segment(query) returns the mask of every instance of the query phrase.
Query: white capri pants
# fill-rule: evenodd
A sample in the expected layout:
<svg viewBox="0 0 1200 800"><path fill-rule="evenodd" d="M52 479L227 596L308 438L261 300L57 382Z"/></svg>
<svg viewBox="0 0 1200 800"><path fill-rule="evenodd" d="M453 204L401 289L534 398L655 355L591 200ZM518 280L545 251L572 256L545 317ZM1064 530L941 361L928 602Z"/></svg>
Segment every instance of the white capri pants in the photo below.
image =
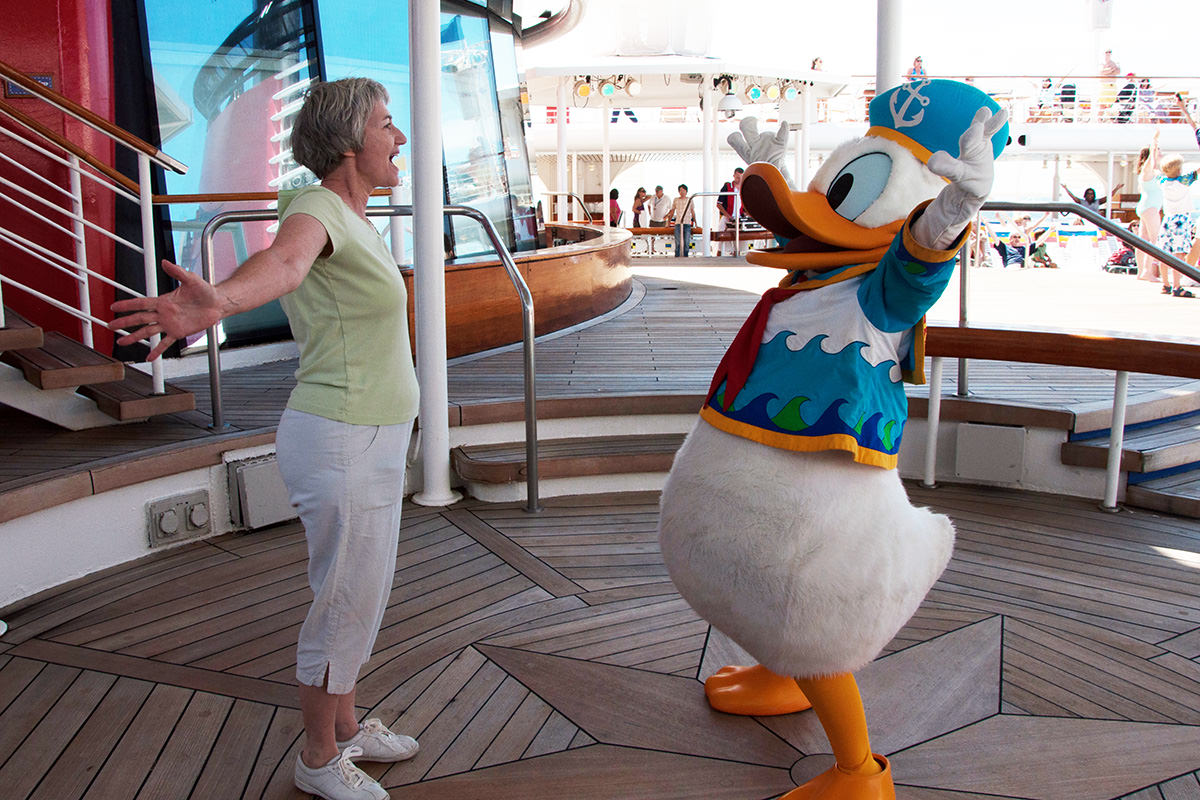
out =
<svg viewBox="0 0 1200 800"><path fill-rule="evenodd" d="M291 501L305 529L309 553L308 576L314 599L300 632L297 653L297 679L307 686L326 686L327 693L339 695L352 691L362 664L370 657L389 598L395 569L408 444L414 423L379 426L350 424L286 408L278 426L276 442L278 464Z"/></svg>

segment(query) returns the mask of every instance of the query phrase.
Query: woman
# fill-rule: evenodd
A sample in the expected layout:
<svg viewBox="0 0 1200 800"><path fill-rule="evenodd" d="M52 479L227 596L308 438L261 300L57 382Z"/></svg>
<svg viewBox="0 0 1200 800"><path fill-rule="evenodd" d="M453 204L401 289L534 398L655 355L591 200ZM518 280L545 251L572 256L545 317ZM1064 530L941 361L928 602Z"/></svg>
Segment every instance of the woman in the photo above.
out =
<svg viewBox="0 0 1200 800"><path fill-rule="evenodd" d="M632 218L632 227L646 227L648 223L648 218L645 206L647 198L647 193L644 187L638 187L632 202L631 214Z"/></svg>
<svg viewBox="0 0 1200 800"><path fill-rule="evenodd" d="M618 202L619 193L617 189L613 187L609 194L609 225L612 227L618 227L621 220L622 212Z"/></svg>
<svg viewBox="0 0 1200 800"><path fill-rule="evenodd" d="M296 787L329 800L382 800L388 794L351 760L400 761L417 753L416 741L393 733L373 718L360 726L355 717L355 684L358 672L371 653L387 603L395 566L407 447L418 405L418 388L409 348L405 285L386 245L365 215L371 189L398 184L399 171L393 161L405 139L386 110L387 92L378 82L353 77L311 87L292 131L293 158L321 178L321 185L307 186L289 199L280 196L280 228L271 246L247 259L231 277L215 287L164 259L163 267L181 286L164 296L114 302L113 311L129 313L109 325L132 330L118 340L122 345L162 333L148 359L156 358L175 340L280 297L300 352L297 383L276 432L278 465L309 540L309 582L315 597L299 635L297 674L306 742L294 765Z"/></svg>
<svg viewBox="0 0 1200 800"><path fill-rule="evenodd" d="M926 71L924 67L922 56L915 57L911 68L905 76L905 79L909 81L923 80L926 76Z"/></svg>
<svg viewBox="0 0 1200 800"><path fill-rule="evenodd" d="M1161 185L1156 178L1161 166L1161 153L1159 147L1159 133L1156 129L1151 147L1144 148L1140 151L1137 169L1141 193L1135 209L1138 219L1138 235L1152 245L1156 245L1161 227L1162 217L1163 194ZM1135 256L1137 267L1137 277L1142 280L1154 281L1159 279L1160 263L1145 252L1138 249Z"/></svg>
<svg viewBox="0 0 1200 800"><path fill-rule="evenodd" d="M1173 254L1182 259L1186 259L1195 238L1195 232L1192 214L1191 185L1197 180L1198 172L1182 173L1183 158L1177 154L1163 160L1161 166L1162 174L1159 179L1163 197L1162 208L1163 219L1160 234L1160 249ZM1162 284L1162 293L1179 297L1192 298L1194 294L1181 286L1181 272L1160 263L1159 274Z"/></svg>
<svg viewBox="0 0 1200 800"><path fill-rule="evenodd" d="M1123 184L1118 184L1107 197L1098 198L1093 187L1086 188L1082 198L1076 195L1064 184L1060 184L1072 201L1097 214L1102 214L1102 207L1106 205L1109 200L1116 197ZM1074 224L1081 225L1086 221L1081 217L1077 217Z"/></svg>
<svg viewBox="0 0 1200 800"><path fill-rule="evenodd" d="M688 257L691 244L691 233L694 220L694 208L688 195L688 187L681 183L678 187L678 197L674 199L669 215L668 224L674 228L675 248L675 258Z"/></svg>

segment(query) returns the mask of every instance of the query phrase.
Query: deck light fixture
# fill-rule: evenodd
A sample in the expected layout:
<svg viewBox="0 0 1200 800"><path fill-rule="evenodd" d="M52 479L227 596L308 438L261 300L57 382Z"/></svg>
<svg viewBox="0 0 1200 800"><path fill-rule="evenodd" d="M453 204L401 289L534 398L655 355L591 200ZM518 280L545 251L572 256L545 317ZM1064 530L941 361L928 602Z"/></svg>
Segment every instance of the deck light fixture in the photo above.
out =
<svg viewBox="0 0 1200 800"><path fill-rule="evenodd" d="M617 87L612 78L601 81L599 88L599 92L602 97L609 98L613 97L615 95Z"/></svg>
<svg viewBox="0 0 1200 800"><path fill-rule="evenodd" d="M763 96L763 90L757 83L750 83L745 87L744 92L746 99L750 102L759 102Z"/></svg>
<svg viewBox="0 0 1200 800"><path fill-rule="evenodd" d="M637 97L642 92L642 84L636 77L630 77L625 84L625 92L631 97Z"/></svg>
<svg viewBox="0 0 1200 800"><path fill-rule="evenodd" d="M766 86L764 92L767 99L771 101L774 101L779 99L781 92L779 84L776 82L772 82Z"/></svg>
<svg viewBox="0 0 1200 800"><path fill-rule="evenodd" d="M799 95L799 90L795 84L788 82L783 89L783 98L787 101L793 101L797 99Z"/></svg>
<svg viewBox="0 0 1200 800"><path fill-rule="evenodd" d="M726 118L732 118L737 112L741 111L742 107L734 92L733 85L733 77L729 75L722 75L714 81L714 88L720 90L724 85L724 94L717 107L717 111L725 114Z"/></svg>
<svg viewBox="0 0 1200 800"><path fill-rule="evenodd" d="M587 99L591 94L593 89L589 80L585 79L576 80L573 91L576 97Z"/></svg>

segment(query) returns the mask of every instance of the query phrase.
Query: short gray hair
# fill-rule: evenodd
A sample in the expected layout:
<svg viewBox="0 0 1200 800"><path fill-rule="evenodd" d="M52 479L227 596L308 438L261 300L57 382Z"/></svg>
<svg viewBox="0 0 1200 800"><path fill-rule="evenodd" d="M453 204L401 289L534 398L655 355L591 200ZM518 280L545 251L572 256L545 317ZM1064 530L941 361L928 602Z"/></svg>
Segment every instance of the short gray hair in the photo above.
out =
<svg viewBox="0 0 1200 800"><path fill-rule="evenodd" d="M304 103L295 120L291 135L292 156L297 163L310 169L322 180L339 165L347 151L356 152L362 148L367 120L377 101L388 102L388 91L378 82L368 78L345 78L336 81L316 83L307 91Z"/></svg>

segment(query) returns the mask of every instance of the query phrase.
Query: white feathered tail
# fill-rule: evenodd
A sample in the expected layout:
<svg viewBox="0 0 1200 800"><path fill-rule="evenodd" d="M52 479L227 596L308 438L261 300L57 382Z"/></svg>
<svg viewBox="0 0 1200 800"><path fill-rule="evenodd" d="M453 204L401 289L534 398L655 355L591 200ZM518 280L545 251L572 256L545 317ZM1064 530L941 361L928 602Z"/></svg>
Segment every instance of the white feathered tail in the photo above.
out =
<svg viewBox="0 0 1200 800"><path fill-rule="evenodd" d="M664 560L677 589L696 611L774 673L802 677L853 672L871 662L913 614L950 559L955 531L947 517L911 506L897 472L854 463L844 452L797 453L768 447L725 433L699 419L677 455L662 495L659 536Z"/></svg>

